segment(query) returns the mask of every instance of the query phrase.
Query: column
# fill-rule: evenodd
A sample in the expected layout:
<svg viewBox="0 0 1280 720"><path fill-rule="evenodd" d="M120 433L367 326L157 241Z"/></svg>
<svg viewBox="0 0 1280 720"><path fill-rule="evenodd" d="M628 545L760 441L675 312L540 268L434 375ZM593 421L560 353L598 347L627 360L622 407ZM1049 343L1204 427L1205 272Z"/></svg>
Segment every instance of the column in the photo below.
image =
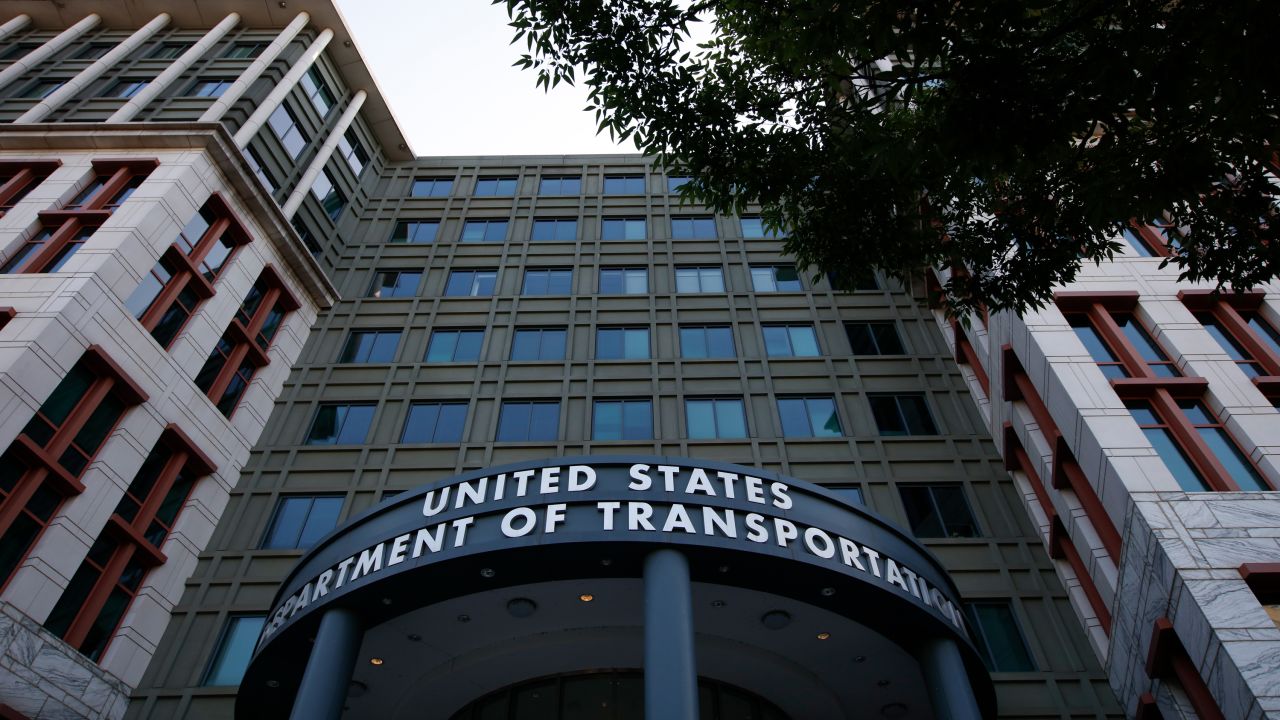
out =
<svg viewBox="0 0 1280 720"><path fill-rule="evenodd" d="M107 123L117 123L128 122L165 90L239 22L240 14L232 12L208 32L196 43L179 57L107 119Z"/></svg>
<svg viewBox="0 0 1280 720"><path fill-rule="evenodd" d="M27 26L30 22L30 16L26 14L20 14L0 26L0 39L5 38L17 31Z"/></svg>
<svg viewBox="0 0 1280 720"><path fill-rule="evenodd" d="M354 612L341 607L324 611L290 715L291 720L340 720L363 634L360 621Z"/></svg>
<svg viewBox="0 0 1280 720"><path fill-rule="evenodd" d="M326 141L321 147L295 186L291 194L282 207L282 211L287 219L291 219L301 204L310 188L323 170L324 166L332 155L338 143L354 120L367 95L363 89L355 93L346 110L332 129Z"/></svg>
<svg viewBox="0 0 1280 720"><path fill-rule="evenodd" d="M199 119L200 122L218 122L229 108L233 106L262 74L269 65L276 60L287 46L307 23L310 17L308 13L300 12L259 55L221 96L215 99L213 103Z"/></svg>
<svg viewBox="0 0 1280 720"><path fill-rule="evenodd" d="M11 65L0 72L0 88L4 87L24 74L29 70L65 47L84 33L98 24L101 16L91 13L61 33L16 61Z"/></svg>
<svg viewBox="0 0 1280 720"><path fill-rule="evenodd" d="M645 628L644 675L645 720L695 720L699 717L692 614L691 587L687 561L681 552L671 549L661 549L647 555L644 567Z"/></svg>
<svg viewBox="0 0 1280 720"><path fill-rule="evenodd" d="M928 690L929 697L937 720L983 720L968 678L967 670L955 641L948 638L937 638L926 641L917 656Z"/></svg>
<svg viewBox="0 0 1280 720"><path fill-rule="evenodd" d="M64 103L78 93L169 23L171 17L166 13L161 13L148 23L55 91L17 119L14 123L39 123Z"/></svg>
<svg viewBox="0 0 1280 720"><path fill-rule="evenodd" d="M268 95L234 136L236 146L243 150L269 117L283 101L285 97L296 85L307 70L311 67L334 35L331 29L324 29L306 50L295 64Z"/></svg>

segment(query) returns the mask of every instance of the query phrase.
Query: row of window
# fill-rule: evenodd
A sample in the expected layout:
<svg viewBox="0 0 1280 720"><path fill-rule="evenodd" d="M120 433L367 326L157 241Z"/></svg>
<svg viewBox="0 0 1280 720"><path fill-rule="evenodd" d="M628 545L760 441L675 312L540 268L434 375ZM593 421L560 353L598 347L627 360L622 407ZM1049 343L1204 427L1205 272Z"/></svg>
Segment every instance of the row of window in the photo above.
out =
<svg viewBox="0 0 1280 720"><path fill-rule="evenodd" d="M643 217L604 217L600 224L600 239L608 241L645 240L648 236L648 221ZM528 240L571 242L578 238L578 220L574 218L534 218ZM509 221L500 219L481 219L464 221L458 237L458 242L504 242L508 239ZM440 220L410 220L397 222L388 240L392 243L421 244L433 243L438 239ZM671 239L715 239L717 235L715 218L710 216L671 217ZM741 236L748 239L778 238L782 236L767 230L761 217L744 216L739 219Z"/></svg>
<svg viewBox="0 0 1280 720"><path fill-rule="evenodd" d="M650 293L649 270L644 267L606 266L599 269L597 287L600 295L646 295ZM375 299L414 297L418 296L423 272L409 270L378 270L364 297ZM493 295L497 284L498 270L487 268L450 271L443 292L446 297L487 297ZM727 291L722 268L717 266L677 266L674 271L675 291L679 293L722 293ZM572 294L572 269L559 267L525 269L521 295L531 296ZM799 292L804 288L794 265L751 265L750 270L752 289L757 292ZM873 276L859 286L857 290L878 290L878 285Z"/></svg>
<svg viewBox="0 0 1280 720"><path fill-rule="evenodd" d="M423 363L476 362L480 360L485 330L478 328L432 329ZM691 359L732 358L737 356L732 329L729 325L689 325L678 327L680 358ZM338 356L338 363L395 363L402 330L351 330ZM509 359L515 361L557 361L565 359L568 329L564 327L516 328L510 347ZM649 327L598 327L595 332L595 360L643 360L652 358ZM761 329L767 357L819 357L822 351L812 324L764 324ZM845 322L845 328L853 356L902 355L905 351L893 321Z"/></svg>
<svg viewBox="0 0 1280 720"><path fill-rule="evenodd" d="M136 56L141 59L176 59L192 47L195 42L181 41L162 41L144 47ZM226 59L254 59L270 44L265 40L248 40L228 42L219 57ZM95 41L90 41L73 48L66 59L77 60L95 60L101 58L118 45L118 43ZM16 60L28 54L43 43L31 41L24 41L11 44L0 55L0 62Z"/></svg>
<svg viewBox="0 0 1280 720"><path fill-rule="evenodd" d="M648 177L643 174L608 174L604 176L603 189L604 195L648 195ZM538 177L538 196L565 196L582 194L582 175L555 174ZM476 180L472 196L513 196L517 192L519 177L514 175L482 176ZM455 179L451 177L421 177L412 179L411 197L447 197L453 194ZM687 176L667 176L666 181L666 191L670 194L678 194L682 186L690 180Z"/></svg>
<svg viewBox="0 0 1280 720"><path fill-rule="evenodd" d="M1083 297L1061 295L1058 302L1072 328L1104 375L1109 379L1140 428L1184 491L1265 490L1271 489L1253 460L1246 455L1202 398L1208 385L1179 382L1182 372L1135 315L1136 295ZM1280 371L1280 334L1256 310L1261 297L1215 300L1209 296L1192 295L1184 298L1211 335L1248 375L1257 378L1266 370ZM1232 302L1255 306L1251 309L1238 309Z"/></svg>
<svg viewBox="0 0 1280 720"><path fill-rule="evenodd" d="M495 440L499 442L542 442L558 440L561 404L560 400L502 400ZM364 403L326 403L319 406L303 442L308 445L358 445L366 443L377 403ZM749 436L745 407L742 398L709 397L684 400L687 439L743 439ZM899 394L879 393L866 395L880 436L890 437L935 435L939 433L922 393ZM412 402L401 433L399 443L462 443L468 402ZM654 440L651 398L594 400L591 440ZM844 433L833 396L779 397L776 403L783 438L842 437Z"/></svg>

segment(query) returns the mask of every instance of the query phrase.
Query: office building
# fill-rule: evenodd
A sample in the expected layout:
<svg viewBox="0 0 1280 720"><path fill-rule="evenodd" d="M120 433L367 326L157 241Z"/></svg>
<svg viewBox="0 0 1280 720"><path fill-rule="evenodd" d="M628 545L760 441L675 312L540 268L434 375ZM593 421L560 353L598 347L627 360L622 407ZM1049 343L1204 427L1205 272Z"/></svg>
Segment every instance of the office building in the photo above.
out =
<svg viewBox="0 0 1280 720"><path fill-rule="evenodd" d="M335 6L326 0L281 3L33 2L8 3L0 40L0 449L0 710L12 717L196 718L239 717L641 717L643 705L725 718L943 717L966 710L999 718L1264 717L1278 699L1268 660L1280 647L1266 604L1276 602L1275 418L1275 290L1221 301L1128 254L1060 293L1056 307L1020 320L1001 315L954 327L928 301L932 270L906 283L882 277L849 294L797 269L757 215L723 216L679 202L679 178L635 155L414 158Z"/></svg>

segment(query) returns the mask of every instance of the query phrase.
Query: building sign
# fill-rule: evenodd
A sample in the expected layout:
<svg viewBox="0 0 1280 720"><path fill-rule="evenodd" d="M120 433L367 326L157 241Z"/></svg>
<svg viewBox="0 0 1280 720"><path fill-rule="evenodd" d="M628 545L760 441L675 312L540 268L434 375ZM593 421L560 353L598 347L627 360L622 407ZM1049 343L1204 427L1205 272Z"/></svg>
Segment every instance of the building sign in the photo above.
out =
<svg viewBox="0 0 1280 720"><path fill-rule="evenodd" d="M325 539L299 563L264 626L260 646L300 616L390 576L468 554L494 553L513 548L565 543L646 542L656 544L712 546L726 550L770 555L818 565L882 589L946 622L963 638L966 634L954 591L938 563L909 536L861 507L851 506L814 485L743 467L676 458L606 457L547 460L473 473L401 495L369 511Z"/></svg>

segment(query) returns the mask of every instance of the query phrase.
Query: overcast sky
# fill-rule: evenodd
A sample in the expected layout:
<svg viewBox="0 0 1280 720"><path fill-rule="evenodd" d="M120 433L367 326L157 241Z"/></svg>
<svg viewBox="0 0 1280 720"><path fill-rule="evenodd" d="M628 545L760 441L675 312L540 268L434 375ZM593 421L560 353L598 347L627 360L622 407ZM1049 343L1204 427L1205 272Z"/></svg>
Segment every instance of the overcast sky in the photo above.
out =
<svg viewBox="0 0 1280 720"><path fill-rule="evenodd" d="M635 152L634 145L617 146L606 136L596 136L592 114L581 111L587 106L585 90L560 86L546 94L535 86L536 73L511 67L521 53L510 43L514 31L508 27L505 5L493 6L486 0L335 0L346 19L355 42L376 79L414 152L419 155L557 154Z"/></svg>

